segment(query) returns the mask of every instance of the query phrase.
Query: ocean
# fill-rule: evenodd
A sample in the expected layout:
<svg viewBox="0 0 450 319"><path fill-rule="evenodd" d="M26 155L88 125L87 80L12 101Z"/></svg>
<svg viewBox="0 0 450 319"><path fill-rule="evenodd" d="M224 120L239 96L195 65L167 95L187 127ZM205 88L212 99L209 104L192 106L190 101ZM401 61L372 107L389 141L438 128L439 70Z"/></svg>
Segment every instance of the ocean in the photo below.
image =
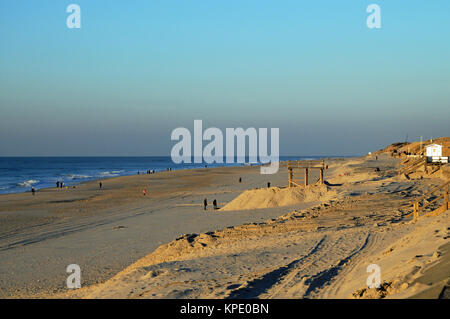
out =
<svg viewBox="0 0 450 319"><path fill-rule="evenodd" d="M0 157L0 194L25 192L30 191L32 186L36 189L56 187L56 181L64 182L65 185L72 186L85 181L100 179L111 177L130 175L134 175L138 173L146 173L147 170L155 170L155 172L165 171L168 167L173 170L180 169L200 168L206 165L209 167L228 166L240 166L244 164L193 164L174 164L171 157ZM306 160L319 159L324 157L316 156L281 156L280 161L301 159Z"/></svg>

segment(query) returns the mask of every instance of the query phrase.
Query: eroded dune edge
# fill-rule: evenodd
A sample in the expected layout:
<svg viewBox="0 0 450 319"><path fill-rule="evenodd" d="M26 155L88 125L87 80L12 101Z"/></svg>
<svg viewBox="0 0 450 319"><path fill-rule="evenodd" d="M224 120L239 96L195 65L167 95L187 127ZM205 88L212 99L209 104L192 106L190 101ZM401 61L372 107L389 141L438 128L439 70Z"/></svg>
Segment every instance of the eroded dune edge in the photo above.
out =
<svg viewBox="0 0 450 319"><path fill-rule="evenodd" d="M247 210L288 205L292 206L303 201L319 201L319 204L308 209L294 209L289 213L268 221L237 226L200 234L187 234L159 247L151 253L125 269L104 283L88 287L56 297L80 298L403 298L410 297L437 298L445 292L450 276L448 264L449 222L449 210L435 217L425 217L415 222L410 217L412 201L443 181L441 175L419 175L407 179L396 174L400 163L381 153L376 160L372 157L335 162L331 164L327 173L327 185L313 185L306 189L275 188L245 191L216 213L225 214L230 210L243 209ZM371 264L377 264L381 270L381 287L377 289L368 289L366 282L369 275L366 268Z"/></svg>

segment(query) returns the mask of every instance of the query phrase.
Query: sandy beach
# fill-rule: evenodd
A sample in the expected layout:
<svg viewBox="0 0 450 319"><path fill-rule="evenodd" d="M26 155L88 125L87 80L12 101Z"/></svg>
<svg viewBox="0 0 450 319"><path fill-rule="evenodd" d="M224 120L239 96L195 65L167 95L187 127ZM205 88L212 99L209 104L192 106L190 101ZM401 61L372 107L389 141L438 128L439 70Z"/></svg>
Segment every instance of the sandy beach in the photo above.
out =
<svg viewBox="0 0 450 319"><path fill-rule="evenodd" d="M406 299L429 299L443 306L450 297L450 82L449 1L284 1L76 1L0 1L2 34L0 96L0 301L11 306L13 313L33 309L32 313L45 313L54 302L77 311L82 303L98 310L119 309L127 315L138 308L172 318L290 317L309 307L315 315L327 310L347 316L380 311L379 304L416 313L423 303ZM16 306L29 302L44 309Z"/></svg>
<svg viewBox="0 0 450 319"><path fill-rule="evenodd" d="M224 168L185 170L165 172L149 175L139 175L105 179L101 191L97 181L88 182L71 189L49 189L39 190L34 197L29 193L0 195L0 238L0 277L1 297L18 297L65 291L66 266L73 263L80 264L83 286L106 280L138 259L145 256L160 245L186 233L200 233L251 222L260 222L287 213L290 208L235 212L222 214L212 209L212 200L217 199L219 206L231 200L246 188L264 187L269 179L274 186L285 184L285 174L267 177L259 174L259 167L232 167ZM204 197L208 199L210 205L205 213L202 205ZM146 196L141 195L144 188L148 191ZM308 207L314 203L304 203L302 207ZM242 183L237 182L242 176Z"/></svg>
<svg viewBox="0 0 450 319"><path fill-rule="evenodd" d="M449 210L437 216L413 221L410 213L413 200L444 181L442 174L413 176L406 178L397 174L402 160L383 153L376 156L346 159L328 159L325 174L326 185L312 185L305 188L287 188L287 169L282 167L275 175L261 175L258 167L211 168L163 172L158 174L121 177L103 180L103 189L98 189L98 181L84 183L75 188L39 190L34 197L29 193L0 196L1 237L0 242L0 275L1 297L74 298L395 298L416 297L437 298L445 293L449 277ZM82 289L68 290L65 285L68 264L79 264L82 275ZM383 286L379 289L368 289L366 284L368 264L378 264L381 269ZM204 198L208 198L209 208L204 212L202 204ZM218 201L219 210L211 209L214 198ZM312 172L310 179L315 182L319 177Z"/></svg>

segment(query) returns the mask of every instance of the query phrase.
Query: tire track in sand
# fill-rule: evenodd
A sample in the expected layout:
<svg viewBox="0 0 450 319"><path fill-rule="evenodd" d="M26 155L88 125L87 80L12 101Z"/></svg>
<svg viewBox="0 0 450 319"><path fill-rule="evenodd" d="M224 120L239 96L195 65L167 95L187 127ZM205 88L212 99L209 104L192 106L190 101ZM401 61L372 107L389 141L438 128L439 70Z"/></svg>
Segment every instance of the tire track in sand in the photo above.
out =
<svg viewBox="0 0 450 319"><path fill-rule="evenodd" d="M343 252L350 251L344 246L349 242L345 240L348 234L344 233L336 239L332 236L326 235L304 256L292 262L287 265L274 270L251 282L245 287L240 288L232 292L228 298L301 298L307 298L312 292L325 286L338 275L344 266L355 256L367 248L370 242L371 234L366 234L362 244L355 248L351 249L351 253L344 257L335 256L337 263L330 267L326 265L324 270L323 260L327 260L330 254L332 255L336 252Z"/></svg>
<svg viewBox="0 0 450 319"><path fill-rule="evenodd" d="M339 261L336 265L325 270L312 277L308 278L305 283L308 287L305 292L303 297L308 298L315 290L323 288L326 285L336 277L344 266L355 256L364 250L368 245L370 241L371 235L369 232L366 237L364 242L362 246L355 250L349 255Z"/></svg>
<svg viewBox="0 0 450 319"><path fill-rule="evenodd" d="M288 264L267 273L262 276L251 281L246 286L232 291L226 299L258 298L262 294L272 287L284 277L289 275L292 269L296 267L309 257L317 253L321 248L327 237L326 235L320 239L308 253L300 258L295 260Z"/></svg>

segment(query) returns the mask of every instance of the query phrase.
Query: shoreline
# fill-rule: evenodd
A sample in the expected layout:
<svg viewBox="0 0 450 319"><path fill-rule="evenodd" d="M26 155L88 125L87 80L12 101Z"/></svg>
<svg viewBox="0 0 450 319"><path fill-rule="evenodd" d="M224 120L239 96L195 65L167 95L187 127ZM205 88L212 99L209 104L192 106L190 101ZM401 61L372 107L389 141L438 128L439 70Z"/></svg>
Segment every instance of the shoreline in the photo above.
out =
<svg viewBox="0 0 450 319"><path fill-rule="evenodd" d="M220 163L206 164L209 167L190 167L174 168L173 171L186 170L209 168L241 167L245 167L249 166L256 167L260 167L262 163L256 163L248 165L247 163ZM76 187L85 183L94 182L99 182L103 180L108 180L114 178L124 177L129 176L136 176L139 174L126 174L124 175L111 176L101 177L95 177L92 179L88 179L79 181L67 186L71 188L75 186ZM286 157L298 158L299 160L320 159L341 159L356 158L361 156L282 156L279 158L288 158ZM0 191L0 196L7 195L28 193L32 191L31 190L32 185L25 190L15 192L1 193ZM56 186L47 186L49 187L35 188L37 192L43 190L56 189ZM168 170L160 169L161 170L153 169L156 171L152 174L157 174L162 173ZM28 157L15 157L4 156L0 158L28 158ZM59 158L90 158L88 157L67 157L56 157ZM139 156L137 157L131 157L132 158L148 158L145 156ZM151 174L147 174L145 169L141 175L151 175ZM56 158L54 157L48 157L37 157L40 158ZM280 163L287 161L288 160L280 160ZM33 178L38 178L36 177L29 177L31 181ZM124 156L119 158L131 158ZM164 156L160 158L169 158ZM100 157L103 158L109 158L108 156L106 157ZM91 158L99 158L95 156ZM30 159L35 157L29 157ZM111 157L113 158L117 158L119 157ZM159 158L158 156L154 158Z"/></svg>

